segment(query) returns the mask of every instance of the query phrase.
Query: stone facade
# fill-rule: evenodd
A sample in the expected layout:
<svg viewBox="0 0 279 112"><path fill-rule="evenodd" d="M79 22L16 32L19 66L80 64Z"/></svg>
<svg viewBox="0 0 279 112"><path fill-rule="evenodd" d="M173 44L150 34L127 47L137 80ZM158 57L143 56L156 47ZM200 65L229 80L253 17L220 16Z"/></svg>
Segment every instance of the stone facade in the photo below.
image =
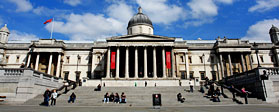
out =
<svg viewBox="0 0 279 112"><path fill-rule="evenodd" d="M139 8L139 13L132 18L127 29L128 35L119 36L106 38L106 40L100 40L83 42L75 41L69 41L50 39L43 39L26 42L1 41L0 48L0 66L3 68L19 68L22 63L27 67L55 76L75 81L80 79L113 80L158 80L167 79L171 80L192 79L196 81L202 80L207 76L209 79L220 80L225 77L253 69L258 66L258 59L261 66L266 67L273 67L278 66L279 60L279 47L276 42L278 42L278 31L271 28L270 33L272 42L256 41L256 45L251 41L238 39L220 38L219 37L215 40L183 40L182 38L153 35L153 27L151 22L146 15L142 14ZM9 35L6 25L0 32L3 38ZM111 69L112 59L115 59L115 69ZM134 20L145 18L141 21L134 21Z"/></svg>

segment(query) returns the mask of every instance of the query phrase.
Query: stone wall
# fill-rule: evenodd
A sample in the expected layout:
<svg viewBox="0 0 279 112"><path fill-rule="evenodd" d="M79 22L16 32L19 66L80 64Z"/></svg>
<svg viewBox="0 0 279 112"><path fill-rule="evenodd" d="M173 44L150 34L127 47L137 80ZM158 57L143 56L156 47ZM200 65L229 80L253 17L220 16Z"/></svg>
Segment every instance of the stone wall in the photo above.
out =
<svg viewBox="0 0 279 112"><path fill-rule="evenodd" d="M61 80L59 78L55 77L36 71L32 69L11 69L5 68L7 69L0 69L0 95L3 96L7 96L6 102L11 104L18 103L22 103L28 100L33 98L39 94L43 94L46 89L53 89L61 87L63 85Z"/></svg>

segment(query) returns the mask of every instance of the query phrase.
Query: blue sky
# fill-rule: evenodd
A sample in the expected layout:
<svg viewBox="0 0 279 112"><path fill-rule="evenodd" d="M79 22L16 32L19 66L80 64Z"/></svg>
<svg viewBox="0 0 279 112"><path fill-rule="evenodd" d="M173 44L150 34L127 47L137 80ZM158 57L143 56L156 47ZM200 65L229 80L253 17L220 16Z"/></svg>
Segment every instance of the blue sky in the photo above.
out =
<svg viewBox="0 0 279 112"><path fill-rule="evenodd" d="M268 32L272 24L279 27L279 0L0 0L0 24L1 28L6 23L11 33L9 40L34 40L42 38L49 38L52 23L45 25L44 22L49 19L55 17L53 38L61 40L94 40L113 36L126 35L126 30L129 19L136 13L139 6L143 7L143 13L149 16L154 26L154 34L157 35L173 37L181 37L185 40L195 40L200 37L204 40L215 40L217 37L238 38L253 40L270 40Z"/></svg>

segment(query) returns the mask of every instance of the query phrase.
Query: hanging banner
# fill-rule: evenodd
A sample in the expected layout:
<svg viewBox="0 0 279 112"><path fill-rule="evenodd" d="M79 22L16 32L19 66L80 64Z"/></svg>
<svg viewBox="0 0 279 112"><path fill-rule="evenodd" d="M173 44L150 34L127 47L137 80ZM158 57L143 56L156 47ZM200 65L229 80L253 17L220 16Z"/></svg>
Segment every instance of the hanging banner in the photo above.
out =
<svg viewBox="0 0 279 112"><path fill-rule="evenodd" d="M169 51L167 51L166 54L166 65L167 69L171 69L171 56Z"/></svg>
<svg viewBox="0 0 279 112"><path fill-rule="evenodd" d="M111 52L111 69L115 69L115 56L116 52Z"/></svg>

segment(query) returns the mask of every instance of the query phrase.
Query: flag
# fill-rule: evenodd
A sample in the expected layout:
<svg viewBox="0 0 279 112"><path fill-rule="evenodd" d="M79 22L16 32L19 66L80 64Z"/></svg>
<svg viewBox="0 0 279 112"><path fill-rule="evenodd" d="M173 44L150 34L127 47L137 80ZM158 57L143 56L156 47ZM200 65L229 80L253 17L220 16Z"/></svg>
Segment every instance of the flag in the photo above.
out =
<svg viewBox="0 0 279 112"><path fill-rule="evenodd" d="M115 56L116 52L111 52L111 69L115 69Z"/></svg>
<svg viewBox="0 0 279 112"><path fill-rule="evenodd" d="M52 22L53 19L48 19L50 20L47 20L43 23L46 24Z"/></svg>
<svg viewBox="0 0 279 112"><path fill-rule="evenodd" d="M171 69L171 58L169 50L167 53L166 51L166 63L167 69Z"/></svg>

